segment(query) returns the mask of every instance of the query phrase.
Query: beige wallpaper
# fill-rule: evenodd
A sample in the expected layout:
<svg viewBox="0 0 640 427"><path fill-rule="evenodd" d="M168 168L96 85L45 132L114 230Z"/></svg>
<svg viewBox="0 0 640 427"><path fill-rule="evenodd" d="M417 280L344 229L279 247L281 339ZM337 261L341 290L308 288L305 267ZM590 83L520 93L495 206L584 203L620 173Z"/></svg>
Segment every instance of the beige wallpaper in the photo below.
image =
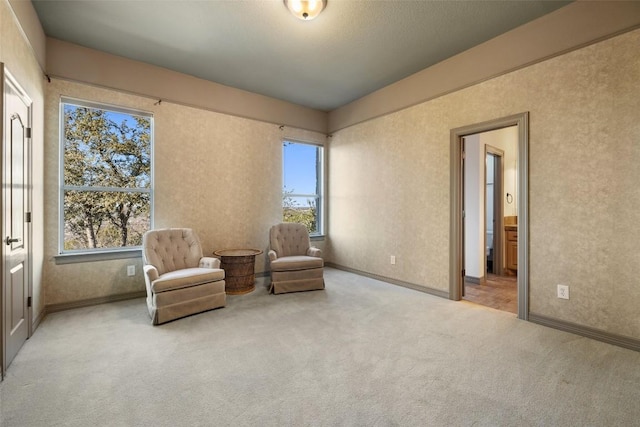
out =
<svg viewBox="0 0 640 427"><path fill-rule="evenodd" d="M529 193L530 209L530 312L640 339L640 286L636 267L640 264L640 166L640 29L418 105L332 134L329 152L330 259L337 264L447 292L449 284L449 130L526 111L530 111ZM556 284L569 284L571 300L556 299ZM397 265L390 265L389 255L396 255Z"/></svg>
<svg viewBox="0 0 640 427"><path fill-rule="evenodd" d="M33 276L32 285L33 307L32 311L33 319L38 319L42 314L45 302L43 296L43 228L43 135L44 119L43 115L44 93L44 75L32 50L10 8L5 0L0 0L0 60L28 94L32 102L32 210L33 214L32 231L32 258ZM43 45L45 40L40 40Z"/></svg>
<svg viewBox="0 0 640 427"><path fill-rule="evenodd" d="M256 273L267 271L268 228L281 220L281 192L282 180L281 157L281 140L286 137L323 143L326 137L322 134L286 127L282 130L276 125L164 102L154 106L155 100L73 82L53 79L46 89L46 175L47 179L46 212L46 305L65 303L144 290L144 280L141 274L141 259L93 262L57 265L54 259L58 249L58 180L59 130L58 115L60 95L140 109L154 114L154 227L190 227L196 230L202 242L205 254L211 254L216 249L250 247L265 251L256 261ZM137 264L137 275L132 278L126 276L126 266L130 264Z"/></svg>

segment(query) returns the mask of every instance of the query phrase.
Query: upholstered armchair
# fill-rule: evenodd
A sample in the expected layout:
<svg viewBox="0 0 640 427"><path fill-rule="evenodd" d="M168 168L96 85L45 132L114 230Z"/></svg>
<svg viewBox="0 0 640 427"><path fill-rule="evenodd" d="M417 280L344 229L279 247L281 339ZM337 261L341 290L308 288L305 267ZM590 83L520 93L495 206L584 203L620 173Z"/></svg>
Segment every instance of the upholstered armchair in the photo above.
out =
<svg viewBox="0 0 640 427"><path fill-rule="evenodd" d="M270 250L268 254L270 262L271 276L270 292L276 294L291 292L314 290L320 290L325 288L323 273L324 264L321 250L310 246L310 241L307 229L304 225L295 223L282 223L270 227Z"/></svg>
<svg viewBox="0 0 640 427"><path fill-rule="evenodd" d="M204 257L199 239L193 230L188 228L171 228L147 231L143 237L143 265L147 294L147 306L154 325L160 324L193 314L225 306L226 300L224 270L220 269L220 260L212 257Z"/></svg>

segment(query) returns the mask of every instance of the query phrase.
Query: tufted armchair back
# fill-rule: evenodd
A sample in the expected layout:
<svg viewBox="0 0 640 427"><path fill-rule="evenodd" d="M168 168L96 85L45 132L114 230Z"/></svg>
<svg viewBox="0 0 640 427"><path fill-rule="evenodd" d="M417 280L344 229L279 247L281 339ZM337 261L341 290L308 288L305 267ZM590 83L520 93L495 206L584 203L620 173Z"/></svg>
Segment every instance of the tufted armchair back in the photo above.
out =
<svg viewBox="0 0 640 427"><path fill-rule="evenodd" d="M295 223L281 223L271 227L270 232L270 248L276 252L278 257L283 257L301 255L306 255L310 245L310 241L308 231L304 225Z"/></svg>
<svg viewBox="0 0 640 427"><path fill-rule="evenodd" d="M159 275L172 271L188 268L197 268L203 255L201 245L197 236L193 230L189 228L167 228L147 231L143 237L143 260L145 264L153 265L158 271Z"/></svg>

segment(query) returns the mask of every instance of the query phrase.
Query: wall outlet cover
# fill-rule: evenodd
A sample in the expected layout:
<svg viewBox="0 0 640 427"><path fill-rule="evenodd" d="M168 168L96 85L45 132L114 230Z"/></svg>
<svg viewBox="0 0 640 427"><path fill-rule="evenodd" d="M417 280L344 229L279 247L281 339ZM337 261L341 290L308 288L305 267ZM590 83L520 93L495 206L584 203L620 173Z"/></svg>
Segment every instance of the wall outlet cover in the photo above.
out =
<svg viewBox="0 0 640 427"><path fill-rule="evenodd" d="M564 285L558 284L557 287L557 297L563 299L569 299L569 287L568 285Z"/></svg>

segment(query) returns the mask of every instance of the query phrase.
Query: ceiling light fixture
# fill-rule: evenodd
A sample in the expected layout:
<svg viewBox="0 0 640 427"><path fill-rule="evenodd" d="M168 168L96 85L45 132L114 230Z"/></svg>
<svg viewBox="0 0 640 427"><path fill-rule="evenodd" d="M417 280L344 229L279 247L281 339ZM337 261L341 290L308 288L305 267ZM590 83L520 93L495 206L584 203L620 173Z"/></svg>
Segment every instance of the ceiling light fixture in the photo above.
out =
<svg viewBox="0 0 640 427"><path fill-rule="evenodd" d="M302 20L311 20L317 17L326 6L327 0L283 0L284 3L293 15Z"/></svg>

